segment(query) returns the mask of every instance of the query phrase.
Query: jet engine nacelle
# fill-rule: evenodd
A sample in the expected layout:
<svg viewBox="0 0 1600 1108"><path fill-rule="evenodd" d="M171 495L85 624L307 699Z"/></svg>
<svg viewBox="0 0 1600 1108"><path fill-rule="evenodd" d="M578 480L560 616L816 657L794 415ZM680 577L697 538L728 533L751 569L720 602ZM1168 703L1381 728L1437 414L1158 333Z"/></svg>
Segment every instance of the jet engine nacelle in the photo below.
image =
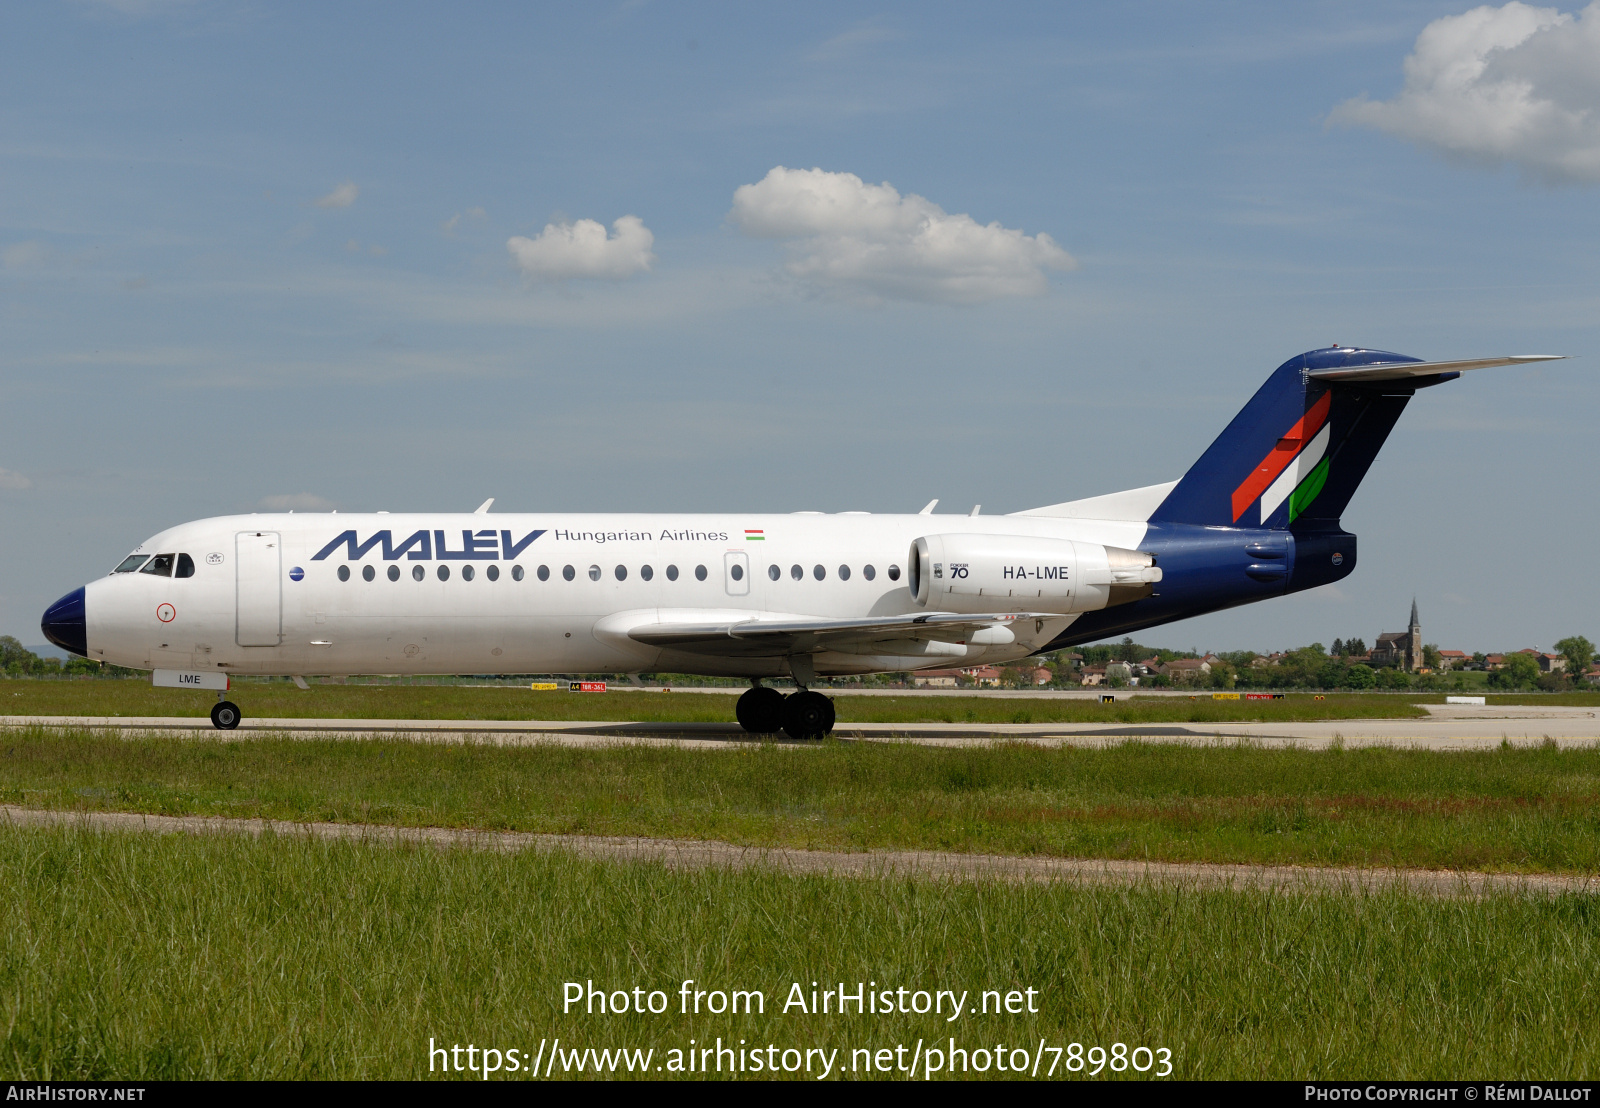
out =
<svg viewBox="0 0 1600 1108"><path fill-rule="evenodd" d="M1077 541L982 534L947 534L918 537L908 555L909 587L918 605L936 611L987 612L1015 610L1078 613L1114 606L1150 596L1163 574L1149 553Z"/></svg>

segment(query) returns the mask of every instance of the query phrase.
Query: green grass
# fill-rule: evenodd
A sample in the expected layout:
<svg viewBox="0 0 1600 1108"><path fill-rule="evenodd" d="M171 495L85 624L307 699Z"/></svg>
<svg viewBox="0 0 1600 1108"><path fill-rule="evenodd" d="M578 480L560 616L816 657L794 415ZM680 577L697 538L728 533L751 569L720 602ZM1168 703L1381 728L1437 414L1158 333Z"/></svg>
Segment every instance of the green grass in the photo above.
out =
<svg viewBox="0 0 1600 1108"><path fill-rule="evenodd" d="M1347 864L1522 872L1600 873L1600 749L1507 748L1469 753L1392 749L1318 750L1129 743L1102 749L1046 748L1018 744L965 748L833 741L807 746L755 743L714 750L638 745L600 747L452 745L395 740L152 738L24 727L0 733L0 801L27 806L724 840L737 843L835 849L912 848L988 853L1249 863Z"/></svg>
<svg viewBox="0 0 1600 1108"><path fill-rule="evenodd" d="M1481 689L1472 689L1462 693L1452 691L1419 693L1406 697L1416 703L1443 703L1447 695L1485 695L1488 706L1507 705L1600 708L1600 692L1576 691L1550 693L1546 692L1494 693Z"/></svg>
<svg viewBox="0 0 1600 1108"><path fill-rule="evenodd" d="M317 718L637 721L644 722L732 722L736 694L633 692L597 693L541 692L506 686L317 685L305 692L286 682L239 682L230 695L250 718ZM953 697L834 696L839 723L983 722L1209 722L1421 717L1426 714L1407 698L1377 695L1335 694L1320 700L1306 694L1293 694L1280 701L1212 700L1209 691L1188 697L1136 697L1104 705L1095 700L1019 699L980 695ZM204 717L213 699L201 693L155 688L139 680L0 681L0 715L159 716Z"/></svg>
<svg viewBox="0 0 1600 1108"><path fill-rule="evenodd" d="M200 837L0 828L0 1058L12 1080L242 1078L426 1078L429 1040L532 1051L559 1035L563 1048L650 1048L653 1068L689 1041L835 1050L847 1070L856 1049L937 1044L979 1049L1126 1043L1171 1049L1175 1078L1591 1079L1600 1067L1600 993L1591 984L1600 955L1600 905L1593 896L1437 901L1394 892L1334 895L796 877L760 871L675 872L659 865L586 862L566 855L505 854L280 838ZM790 984L874 981L883 989L1036 990L1038 1014L964 1017L782 1014ZM661 989L674 1003L663 1016L563 1014L563 983L591 981L605 989ZM766 995L766 1015L679 1015L675 1000L685 978L705 989L758 989Z"/></svg>

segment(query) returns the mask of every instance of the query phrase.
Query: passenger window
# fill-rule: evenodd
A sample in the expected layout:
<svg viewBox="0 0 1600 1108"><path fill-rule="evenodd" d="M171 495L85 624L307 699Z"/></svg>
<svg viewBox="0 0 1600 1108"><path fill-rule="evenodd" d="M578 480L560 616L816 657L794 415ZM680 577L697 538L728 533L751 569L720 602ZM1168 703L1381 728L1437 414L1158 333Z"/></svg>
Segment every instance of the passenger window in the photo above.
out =
<svg viewBox="0 0 1600 1108"><path fill-rule="evenodd" d="M462 568L462 577L464 581L470 581L474 579L475 574L474 567L469 564Z"/></svg>
<svg viewBox="0 0 1600 1108"><path fill-rule="evenodd" d="M569 564L563 567L562 574L564 580L571 582L575 579L576 572L573 566Z"/></svg>
<svg viewBox="0 0 1600 1108"><path fill-rule="evenodd" d="M841 580L847 580L850 578L851 574L850 568L846 565L841 565L838 570L838 574Z"/></svg>
<svg viewBox="0 0 1600 1108"><path fill-rule="evenodd" d="M679 575L679 571L676 565L670 564L666 568L666 575L669 581L676 581Z"/></svg>
<svg viewBox="0 0 1600 1108"><path fill-rule="evenodd" d="M800 565L796 564L791 566L790 574L792 579L798 581L803 579L804 573L803 569Z"/></svg>
<svg viewBox="0 0 1600 1108"><path fill-rule="evenodd" d="M773 581L778 581L781 576L781 570L778 565L774 564L769 566L768 573L769 578Z"/></svg>
<svg viewBox="0 0 1600 1108"><path fill-rule="evenodd" d="M149 557L149 555L135 554L127 558L112 571L114 573L126 573L133 572L139 568Z"/></svg>
<svg viewBox="0 0 1600 1108"><path fill-rule="evenodd" d="M349 566L343 564L338 567L337 572L338 579L343 582L349 580L351 576Z"/></svg>
<svg viewBox="0 0 1600 1108"><path fill-rule="evenodd" d="M172 577L175 554L157 554L139 572L143 573L167 577Z"/></svg>
<svg viewBox="0 0 1600 1108"><path fill-rule="evenodd" d="M392 582L398 581L400 577L400 571L399 567L395 565L388 566L387 575L388 579Z"/></svg>
<svg viewBox="0 0 1600 1108"><path fill-rule="evenodd" d="M590 565L588 572L589 578L593 581L598 581L602 574L601 568L597 565Z"/></svg>
<svg viewBox="0 0 1600 1108"><path fill-rule="evenodd" d="M736 582L742 580L744 573L743 567L735 562L730 568L730 576Z"/></svg>
<svg viewBox="0 0 1600 1108"><path fill-rule="evenodd" d="M174 577L181 578L189 578L195 575L195 565L191 557L185 553L179 553Z"/></svg>
<svg viewBox="0 0 1600 1108"><path fill-rule="evenodd" d="M511 572L513 581L523 581L525 574L522 565L515 565ZM544 577L548 576L547 568L544 572Z"/></svg>
<svg viewBox="0 0 1600 1108"><path fill-rule="evenodd" d="M374 580L376 575L374 567L370 565L363 566L362 575L364 581L370 582Z"/></svg>
<svg viewBox="0 0 1600 1108"><path fill-rule="evenodd" d="M891 581L895 581L899 580L901 572L899 566L892 564L888 569L888 575Z"/></svg>
<svg viewBox="0 0 1600 1108"><path fill-rule="evenodd" d="M486 570L486 575L491 582L498 580L500 573L499 569L497 565L489 565Z"/></svg>
<svg viewBox="0 0 1600 1108"><path fill-rule="evenodd" d="M821 581L825 579L826 575L826 569L821 565L819 564L814 566L813 573L814 576L817 581Z"/></svg>
<svg viewBox="0 0 1600 1108"><path fill-rule="evenodd" d="M450 575L450 570L448 566L444 565L439 565L437 569L437 577L441 582L449 580Z"/></svg>
<svg viewBox="0 0 1600 1108"><path fill-rule="evenodd" d="M424 567L419 564L413 567L412 574L414 580L420 582L424 580L426 575Z"/></svg>
<svg viewBox="0 0 1600 1108"><path fill-rule="evenodd" d="M626 567L622 565L617 565L613 571L617 581L621 582L627 578L628 572Z"/></svg>
<svg viewBox="0 0 1600 1108"><path fill-rule="evenodd" d="M640 571L640 575L643 580L647 582L653 580L653 570L650 565L646 564L641 566Z"/></svg>
<svg viewBox="0 0 1600 1108"><path fill-rule="evenodd" d="M876 573L875 568L870 564L868 564L863 567L863 574L867 581L871 581L875 579Z"/></svg>
<svg viewBox="0 0 1600 1108"><path fill-rule="evenodd" d="M705 581L707 577L707 568L703 565L697 565L695 571L695 578L700 581Z"/></svg>

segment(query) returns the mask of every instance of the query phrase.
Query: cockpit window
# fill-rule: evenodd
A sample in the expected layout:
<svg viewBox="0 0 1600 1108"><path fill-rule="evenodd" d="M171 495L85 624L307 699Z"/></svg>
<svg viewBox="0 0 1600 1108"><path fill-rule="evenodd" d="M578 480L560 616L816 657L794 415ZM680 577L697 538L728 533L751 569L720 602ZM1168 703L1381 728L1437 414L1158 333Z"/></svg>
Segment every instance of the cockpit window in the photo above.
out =
<svg viewBox="0 0 1600 1108"><path fill-rule="evenodd" d="M111 572L116 573L128 573L133 572L149 558L149 555L141 554L133 554L128 557Z"/></svg>
<svg viewBox="0 0 1600 1108"><path fill-rule="evenodd" d="M156 554L140 572L147 574L169 577L173 574L175 555L170 553Z"/></svg>
<svg viewBox="0 0 1600 1108"><path fill-rule="evenodd" d="M174 576L178 578L186 578L194 576L195 570L195 565L190 555L181 552L177 557L176 571Z"/></svg>

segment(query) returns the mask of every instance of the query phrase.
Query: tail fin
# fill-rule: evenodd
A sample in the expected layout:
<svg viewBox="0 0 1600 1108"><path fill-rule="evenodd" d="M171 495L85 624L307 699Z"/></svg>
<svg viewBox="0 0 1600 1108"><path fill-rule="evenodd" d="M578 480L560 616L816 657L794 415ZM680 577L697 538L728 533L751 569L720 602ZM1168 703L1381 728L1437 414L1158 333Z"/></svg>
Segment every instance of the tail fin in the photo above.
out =
<svg viewBox="0 0 1600 1108"><path fill-rule="evenodd" d="M1221 526L1284 528L1335 524L1415 390L1457 375L1453 373L1361 384L1338 383L1309 376L1313 371L1386 363L1420 363L1421 359L1363 348L1335 347L1305 353L1284 363L1269 378L1151 515L1151 521Z"/></svg>

